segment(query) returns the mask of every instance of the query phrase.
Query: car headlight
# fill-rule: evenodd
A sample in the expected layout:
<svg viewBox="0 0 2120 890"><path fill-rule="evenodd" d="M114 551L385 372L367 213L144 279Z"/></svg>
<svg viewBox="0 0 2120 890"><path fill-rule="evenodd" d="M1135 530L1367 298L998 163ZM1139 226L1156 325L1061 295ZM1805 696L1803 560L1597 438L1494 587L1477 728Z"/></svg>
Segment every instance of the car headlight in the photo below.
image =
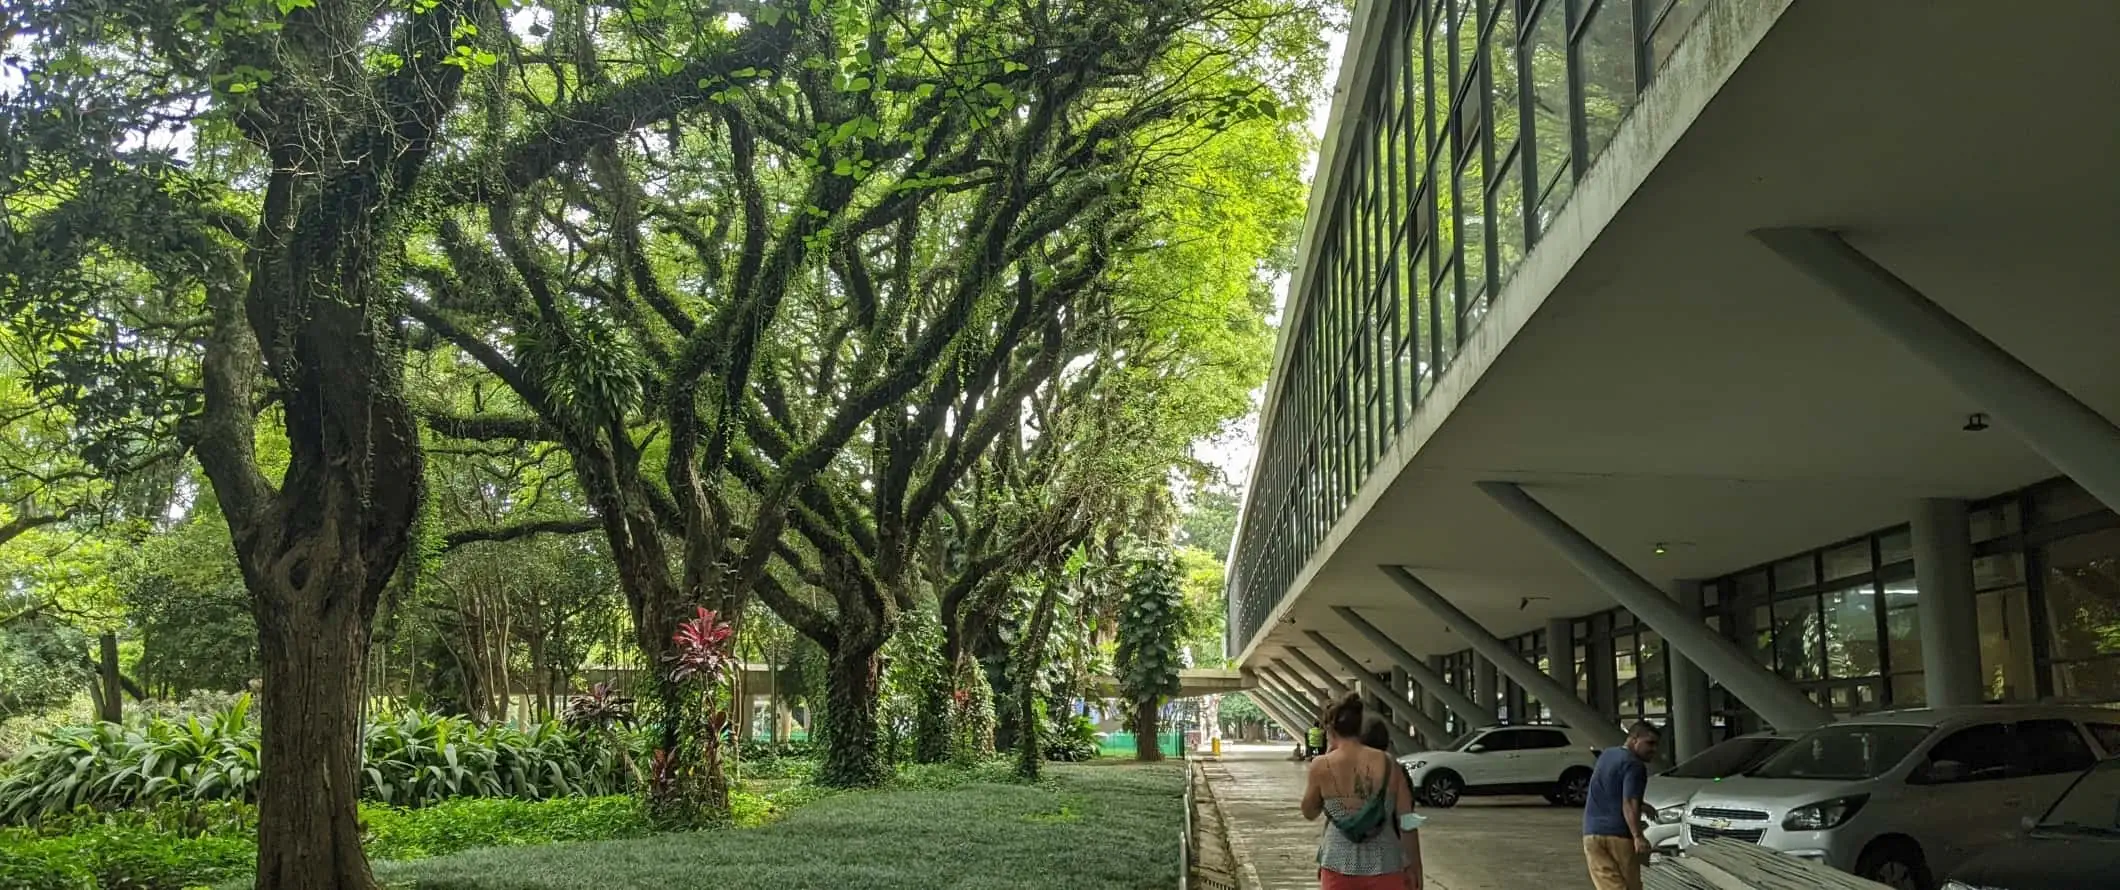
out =
<svg viewBox="0 0 2120 890"><path fill-rule="evenodd" d="M1868 795L1853 795L1793 809L1784 818L1782 828L1789 830L1825 830L1835 828L1845 823L1856 814L1867 800Z"/></svg>
<svg viewBox="0 0 2120 890"><path fill-rule="evenodd" d="M1681 823L1685 814L1683 805L1679 804L1674 805L1656 810L1655 822L1662 825L1671 825Z"/></svg>
<svg viewBox="0 0 2120 890"><path fill-rule="evenodd" d="M1416 771L1422 769L1427 765L1427 761L1423 760L1404 761L1404 768L1409 771Z"/></svg>

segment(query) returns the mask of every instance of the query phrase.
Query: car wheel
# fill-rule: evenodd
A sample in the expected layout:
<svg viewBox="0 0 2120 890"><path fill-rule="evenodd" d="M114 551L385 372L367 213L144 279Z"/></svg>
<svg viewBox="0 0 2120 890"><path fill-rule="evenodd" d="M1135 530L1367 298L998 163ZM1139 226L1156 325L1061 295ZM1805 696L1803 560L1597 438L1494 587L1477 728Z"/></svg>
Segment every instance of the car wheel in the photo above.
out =
<svg viewBox="0 0 2120 890"><path fill-rule="evenodd" d="M1571 807L1581 807L1586 804L1589 784L1592 775L1590 771L1577 768L1563 774L1554 792L1547 798L1557 805Z"/></svg>
<svg viewBox="0 0 2120 890"><path fill-rule="evenodd" d="M1933 883L1920 850L1909 841L1887 840L1875 844L1858 858L1854 871L1857 876L1900 890L1931 890Z"/></svg>
<svg viewBox="0 0 2120 890"><path fill-rule="evenodd" d="M1462 796L1463 782L1453 773L1442 771L1430 775L1422 785L1423 796L1428 804L1439 808L1450 808L1456 806Z"/></svg>

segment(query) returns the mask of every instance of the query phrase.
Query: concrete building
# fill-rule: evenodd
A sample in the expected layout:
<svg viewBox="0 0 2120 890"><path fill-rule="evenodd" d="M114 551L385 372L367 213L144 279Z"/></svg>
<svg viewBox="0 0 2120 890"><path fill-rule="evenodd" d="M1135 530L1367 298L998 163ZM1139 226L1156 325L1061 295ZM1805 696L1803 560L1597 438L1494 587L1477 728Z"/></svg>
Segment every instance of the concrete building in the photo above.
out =
<svg viewBox="0 0 2120 890"><path fill-rule="evenodd" d="M1963 0L1382 0L1357 7L1281 334L1229 578L1230 654L1248 671L1312 662L1413 700L1452 731L1487 713L1508 721L1672 721L1681 756L1724 734L1767 724L1795 729L1866 710L1982 700L2120 701L2120 295L2120 174L2120 59L2106 46L2120 30L2120 4L2083 0L2004 7ZM1311 634L1333 642L1371 676L1355 678Z"/></svg>

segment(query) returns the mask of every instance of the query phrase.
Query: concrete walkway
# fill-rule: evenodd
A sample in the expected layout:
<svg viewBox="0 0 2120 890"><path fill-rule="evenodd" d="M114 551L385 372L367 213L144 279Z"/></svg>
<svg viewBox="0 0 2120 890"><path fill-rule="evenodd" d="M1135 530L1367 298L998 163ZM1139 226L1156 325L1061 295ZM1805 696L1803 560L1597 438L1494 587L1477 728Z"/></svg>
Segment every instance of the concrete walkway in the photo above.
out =
<svg viewBox="0 0 2120 890"><path fill-rule="evenodd" d="M1469 798L1455 809L1424 809L1429 820L1421 832L1426 890L1585 890L1590 887L1582 855L1579 810L1554 807L1535 797ZM1305 765L1291 760L1289 746L1227 745L1221 758L1197 755L1228 820L1232 851L1243 869L1256 877L1258 890L1313 890L1317 885L1315 851L1321 823L1305 822L1297 809L1304 786Z"/></svg>

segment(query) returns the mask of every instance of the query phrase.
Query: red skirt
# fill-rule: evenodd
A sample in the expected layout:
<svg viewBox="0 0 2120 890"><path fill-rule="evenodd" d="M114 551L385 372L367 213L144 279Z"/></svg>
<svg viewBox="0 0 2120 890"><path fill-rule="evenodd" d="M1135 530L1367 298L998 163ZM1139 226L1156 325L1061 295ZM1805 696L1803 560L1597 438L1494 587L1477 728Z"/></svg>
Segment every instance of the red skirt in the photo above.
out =
<svg viewBox="0 0 2120 890"><path fill-rule="evenodd" d="M1319 873L1321 890L1405 890L1405 876L1401 873L1364 876L1354 876L1344 875L1322 868Z"/></svg>

